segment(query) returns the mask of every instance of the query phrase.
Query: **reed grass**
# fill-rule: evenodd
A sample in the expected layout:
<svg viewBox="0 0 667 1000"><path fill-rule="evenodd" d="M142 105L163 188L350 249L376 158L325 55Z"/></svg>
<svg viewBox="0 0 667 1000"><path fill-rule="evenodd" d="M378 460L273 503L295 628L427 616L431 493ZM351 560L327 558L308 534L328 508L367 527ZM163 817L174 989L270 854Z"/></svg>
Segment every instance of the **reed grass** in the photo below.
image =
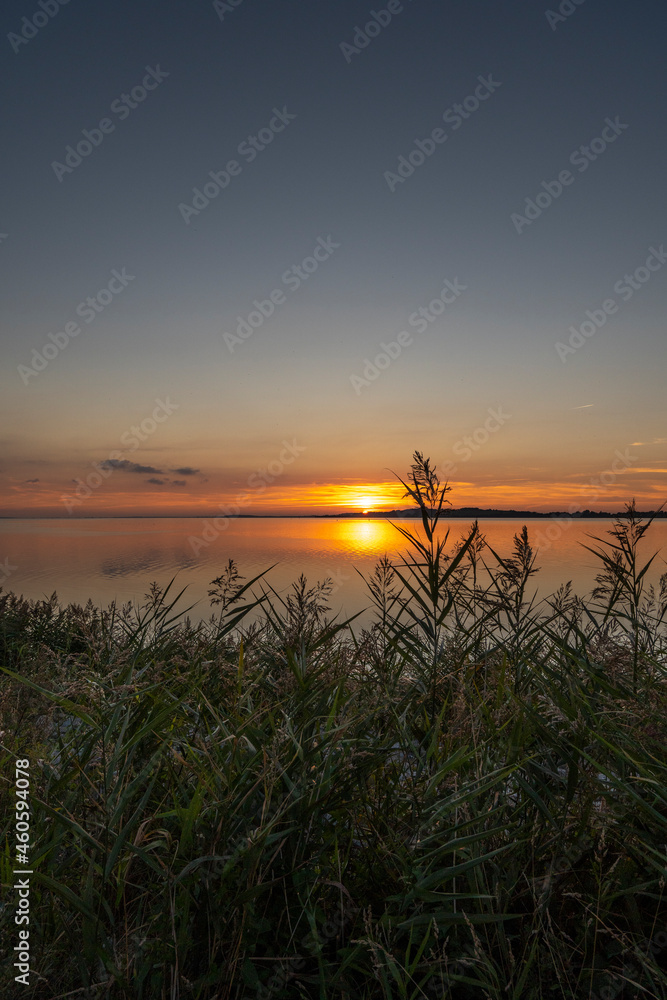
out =
<svg viewBox="0 0 667 1000"><path fill-rule="evenodd" d="M368 584L377 617L368 630L330 618L328 581L310 587L302 576L287 595L277 595L263 576L244 583L233 560L211 585L215 616L197 626L177 614L174 589L153 587L142 607L76 607L0 594L2 774L2 996L12 999L279 1000L391 1000L667 997L667 755L667 576L652 590L637 545L649 526L632 505L594 549L602 566L595 593L584 602L566 587L539 604L530 591L537 566L525 527L508 557L492 552L476 522L457 543L438 527L449 490L418 451L405 487L421 512L421 531L396 526L410 550L402 560L381 560ZM31 940L34 970L29 987L15 983L11 776L16 757L31 759L33 801Z"/></svg>

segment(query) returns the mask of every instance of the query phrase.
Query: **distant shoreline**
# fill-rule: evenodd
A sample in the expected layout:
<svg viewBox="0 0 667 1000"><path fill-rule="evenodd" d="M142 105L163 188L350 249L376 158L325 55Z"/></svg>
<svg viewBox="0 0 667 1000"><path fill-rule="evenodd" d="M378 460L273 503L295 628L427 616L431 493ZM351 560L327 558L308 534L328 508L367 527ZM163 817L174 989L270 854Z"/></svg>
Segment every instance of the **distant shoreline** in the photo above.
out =
<svg viewBox="0 0 667 1000"><path fill-rule="evenodd" d="M627 517L627 511L610 512L586 510L572 513L565 511L538 512L534 511L472 508L442 510L441 519L506 519L511 520L528 519L566 519L570 520L613 519ZM325 519L382 520L394 518L421 518L419 509L408 508L402 510L324 514L222 514L230 520L253 519ZM68 516L58 515L0 515L0 520L53 520L69 522L75 520L128 520L185 519L200 520L221 517L220 511L198 514L139 514L125 515L111 514ZM667 511L636 511L636 517L662 519L667 518Z"/></svg>

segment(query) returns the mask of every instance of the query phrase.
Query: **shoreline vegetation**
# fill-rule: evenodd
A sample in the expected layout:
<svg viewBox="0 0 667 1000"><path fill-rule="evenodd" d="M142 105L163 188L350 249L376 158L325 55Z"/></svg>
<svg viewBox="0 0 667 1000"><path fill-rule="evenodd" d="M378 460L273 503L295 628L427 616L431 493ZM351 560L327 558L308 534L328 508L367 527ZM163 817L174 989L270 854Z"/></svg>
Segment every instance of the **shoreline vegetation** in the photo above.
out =
<svg viewBox="0 0 667 1000"><path fill-rule="evenodd" d="M404 485L420 524L394 524L409 550L393 563L385 555L366 582L376 618L369 628L330 618L331 580L309 584L302 575L282 596L261 575L247 582L232 558L210 587L211 619L195 625L174 611L181 594L153 585L143 604L99 608L30 600L0 591L2 810L0 995L28 1000L304 1000L506 1000L667 998L667 581L663 559L640 557L639 544L662 511L643 516L631 502L613 525L586 548L600 560L597 587L583 599L567 583L539 604L531 588L538 569L527 525L516 534L510 557L491 550L477 519L458 539L440 523L454 516L435 468L417 451ZM15 981L15 791L11 781L17 761L31 763L29 985Z"/></svg>

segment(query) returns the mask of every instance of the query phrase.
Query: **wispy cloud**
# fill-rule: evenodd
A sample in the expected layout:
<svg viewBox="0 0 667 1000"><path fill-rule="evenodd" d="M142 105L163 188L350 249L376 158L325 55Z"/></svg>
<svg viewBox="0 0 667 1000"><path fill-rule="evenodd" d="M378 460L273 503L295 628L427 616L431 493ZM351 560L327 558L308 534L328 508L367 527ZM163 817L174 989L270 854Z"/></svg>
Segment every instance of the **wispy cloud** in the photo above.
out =
<svg viewBox="0 0 667 1000"><path fill-rule="evenodd" d="M128 460L108 459L100 463L100 467L105 469L123 471L142 474L153 474L162 475L163 471L150 466L141 465Z"/></svg>
<svg viewBox="0 0 667 1000"><path fill-rule="evenodd" d="M155 485L169 485L182 487L187 485L185 480L173 480L161 479L154 477L152 477L146 480L147 483Z"/></svg>
<svg viewBox="0 0 667 1000"><path fill-rule="evenodd" d="M191 467L182 467L180 468L170 469L171 472L176 474L180 476L192 476L196 475L200 473L200 469L195 469Z"/></svg>

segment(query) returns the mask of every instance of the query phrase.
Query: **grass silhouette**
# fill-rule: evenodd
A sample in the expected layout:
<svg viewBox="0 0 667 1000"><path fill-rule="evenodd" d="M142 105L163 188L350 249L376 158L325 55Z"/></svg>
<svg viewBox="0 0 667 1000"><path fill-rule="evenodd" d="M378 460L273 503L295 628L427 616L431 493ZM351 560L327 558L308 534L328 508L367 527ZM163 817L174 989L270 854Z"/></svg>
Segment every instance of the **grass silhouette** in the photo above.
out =
<svg viewBox="0 0 667 1000"><path fill-rule="evenodd" d="M526 527L516 535L510 557L492 552L476 522L458 542L438 527L449 488L418 451L404 486L421 513L421 531L395 526L410 548L401 560L381 559L367 585L376 620L368 630L329 617L330 581L310 586L302 576L283 598L261 576L245 583L233 559L210 587L216 615L196 626L176 613L177 596L154 585L142 606L80 607L1 594L3 817L2 997L233 1000L256 998L426 999L667 997L667 759L666 574L652 590L637 545L651 525L638 517L633 503L593 550L603 564L595 593L583 601L567 585L539 605L528 589L537 568ZM14 798L11 778L16 757L31 761L31 986L14 982Z"/></svg>

